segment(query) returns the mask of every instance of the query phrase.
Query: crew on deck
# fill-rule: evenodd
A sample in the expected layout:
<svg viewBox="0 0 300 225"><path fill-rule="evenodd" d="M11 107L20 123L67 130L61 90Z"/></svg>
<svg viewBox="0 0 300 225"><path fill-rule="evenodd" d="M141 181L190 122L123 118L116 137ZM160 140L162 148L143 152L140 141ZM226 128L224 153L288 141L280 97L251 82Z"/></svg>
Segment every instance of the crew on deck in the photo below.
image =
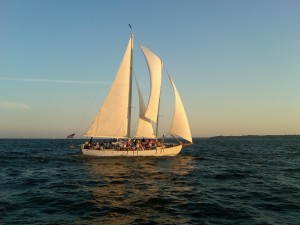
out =
<svg viewBox="0 0 300 225"><path fill-rule="evenodd" d="M156 147L164 147L164 145L157 139L144 139L146 138L140 139L133 139L131 140L130 138L125 140L115 139L109 140L111 141L104 142L94 141L96 142L89 141L91 142L86 141L84 145L85 150L86 149L101 150L105 149L122 150L153 150L158 148Z"/></svg>

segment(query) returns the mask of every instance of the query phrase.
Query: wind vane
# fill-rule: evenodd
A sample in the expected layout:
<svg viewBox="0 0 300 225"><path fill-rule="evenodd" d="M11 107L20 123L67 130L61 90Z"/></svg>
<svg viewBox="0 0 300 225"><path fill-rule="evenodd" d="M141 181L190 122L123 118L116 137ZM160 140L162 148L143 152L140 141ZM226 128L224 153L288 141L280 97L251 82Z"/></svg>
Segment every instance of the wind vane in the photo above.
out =
<svg viewBox="0 0 300 225"><path fill-rule="evenodd" d="M128 24L130 28L131 30L132 28L131 24Z"/></svg>

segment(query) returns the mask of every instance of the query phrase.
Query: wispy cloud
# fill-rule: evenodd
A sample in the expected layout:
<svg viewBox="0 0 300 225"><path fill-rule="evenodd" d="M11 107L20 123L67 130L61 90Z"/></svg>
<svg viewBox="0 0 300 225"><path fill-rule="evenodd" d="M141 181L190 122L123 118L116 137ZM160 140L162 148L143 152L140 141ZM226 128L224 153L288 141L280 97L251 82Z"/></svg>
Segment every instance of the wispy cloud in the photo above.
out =
<svg viewBox="0 0 300 225"><path fill-rule="evenodd" d="M18 102L6 101L0 101L0 109L17 109L26 110L30 108L27 104Z"/></svg>
<svg viewBox="0 0 300 225"><path fill-rule="evenodd" d="M4 77L0 77L0 80L12 81L25 82L37 82L52 83L56 83L73 84L108 84L111 82L103 81L89 81L71 80L65 80L45 79L27 78L18 78Z"/></svg>

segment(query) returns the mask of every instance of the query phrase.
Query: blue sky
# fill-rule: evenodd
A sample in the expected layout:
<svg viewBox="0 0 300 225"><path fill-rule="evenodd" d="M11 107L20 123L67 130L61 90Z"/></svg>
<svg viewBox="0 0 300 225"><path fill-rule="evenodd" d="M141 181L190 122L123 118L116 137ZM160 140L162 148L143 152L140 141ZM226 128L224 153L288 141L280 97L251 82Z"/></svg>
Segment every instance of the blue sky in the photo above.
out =
<svg viewBox="0 0 300 225"><path fill-rule="evenodd" d="M62 138L74 131L79 139L87 129L107 92L120 62L131 32L127 24L132 23L135 40L134 69L147 100L148 81L147 68L138 46L144 45L164 60L166 67L171 74L185 106L193 136L207 137L216 135L279 134L300 134L300 62L300 1L257 0L251 1L200 1L196 0L180 1L174 0L154 1L76 1L0 0L0 138ZM169 106L173 103L172 94L163 94L161 103L167 103L162 108L162 134L167 131L172 113ZM167 83L162 91L172 90ZM136 103L134 113L138 112Z"/></svg>

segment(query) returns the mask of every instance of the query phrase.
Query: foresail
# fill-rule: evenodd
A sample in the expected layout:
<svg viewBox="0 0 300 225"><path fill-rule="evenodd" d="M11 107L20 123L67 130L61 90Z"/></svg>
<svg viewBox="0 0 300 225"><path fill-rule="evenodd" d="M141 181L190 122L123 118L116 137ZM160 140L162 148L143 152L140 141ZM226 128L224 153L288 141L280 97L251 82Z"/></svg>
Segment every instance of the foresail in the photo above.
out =
<svg viewBox="0 0 300 225"><path fill-rule="evenodd" d="M96 116L93 122L84 136L97 137L127 137L128 111L129 92L130 74L131 57L132 43L132 35L129 41L121 63L111 87L109 92L102 106Z"/></svg>
<svg viewBox="0 0 300 225"><path fill-rule="evenodd" d="M157 122L158 107L160 95L161 81L162 66L162 62L160 58L159 58L145 47L141 46L141 48L147 62L151 82L150 93L148 104L145 114L145 117L153 121L153 122Z"/></svg>
<svg viewBox="0 0 300 225"><path fill-rule="evenodd" d="M170 131L170 134L179 136L180 137L192 143L192 139L190 130L188 122L184 108L180 97L176 87L173 81L169 75L169 77L170 81L172 85L174 92L175 99L175 103L173 119Z"/></svg>
<svg viewBox="0 0 300 225"><path fill-rule="evenodd" d="M137 129L135 137L143 138L141 137L150 138L155 138L154 132L153 131L153 127L150 119L149 119L144 116L145 114L146 108L142 95L141 91L138 84L137 79L136 82L139 98L139 109L140 107L139 113L139 117Z"/></svg>

